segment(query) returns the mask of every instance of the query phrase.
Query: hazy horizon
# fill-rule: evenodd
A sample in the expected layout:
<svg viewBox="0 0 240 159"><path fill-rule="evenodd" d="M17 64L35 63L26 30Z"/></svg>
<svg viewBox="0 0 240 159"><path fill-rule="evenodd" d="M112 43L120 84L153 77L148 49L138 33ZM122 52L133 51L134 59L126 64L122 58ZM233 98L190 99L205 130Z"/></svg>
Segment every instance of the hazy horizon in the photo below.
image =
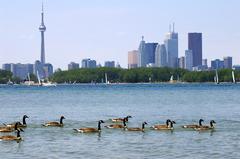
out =
<svg viewBox="0 0 240 159"><path fill-rule="evenodd" d="M212 0L211 2L206 0L197 1L185 0L171 0L167 1L159 0L150 0L147 2L136 0L129 1L125 0L114 2L98 0L84 1L80 1L74 0L70 1L64 0L60 1L54 0L49 1L44 1L45 19L45 23L47 30L45 33L46 57L46 61L52 63L55 69L59 67L63 69L67 69L67 64L73 61L80 63L83 58L91 58L96 60L102 64L106 60L113 60L120 63L122 67L127 67L127 52L138 48L142 34L147 42L154 42L163 43L165 36L169 29L169 24L175 22L175 31L179 33L179 56L183 56L184 52L187 48L187 32L203 32L203 58L207 58L210 65L210 61L217 58L221 59L225 56L233 56L233 64L240 64L240 46L238 40L240 36L238 30L240 23L236 18L240 13L238 8L240 1L234 0L227 2L223 0ZM10 1L2 1L0 8L0 27L0 41L1 45L0 50L0 66L4 63L34 63L34 61L40 59L40 33L38 29L41 19L41 0L34 1L26 0L14 0Z"/></svg>

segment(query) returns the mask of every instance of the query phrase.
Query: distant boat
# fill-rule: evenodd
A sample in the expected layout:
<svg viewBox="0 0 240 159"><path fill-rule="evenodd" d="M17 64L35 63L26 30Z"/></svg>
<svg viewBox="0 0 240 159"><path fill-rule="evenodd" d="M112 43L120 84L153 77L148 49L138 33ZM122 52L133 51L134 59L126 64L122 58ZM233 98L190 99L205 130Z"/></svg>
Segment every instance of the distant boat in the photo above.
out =
<svg viewBox="0 0 240 159"><path fill-rule="evenodd" d="M105 84L110 84L110 82L108 80L107 73L105 73Z"/></svg>
<svg viewBox="0 0 240 159"><path fill-rule="evenodd" d="M14 85L14 83L9 79L7 83L7 85Z"/></svg>
<svg viewBox="0 0 240 159"><path fill-rule="evenodd" d="M28 80L27 80L23 83L21 83L21 85L34 86L38 86L38 84L33 81L31 81L29 72L28 75Z"/></svg>
<svg viewBox="0 0 240 159"><path fill-rule="evenodd" d="M169 81L169 83L176 83L178 81L174 80L174 76L172 74Z"/></svg>
<svg viewBox="0 0 240 159"><path fill-rule="evenodd" d="M215 84L219 84L219 81L218 72L217 69L214 77L214 80Z"/></svg>
<svg viewBox="0 0 240 159"><path fill-rule="evenodd" d="M236 83L235 76L235 74L233 70L232 73L232 82L235 83Z"/></svg>
<svg viewBox="0 0 240 159"><path fill-rule="evenodd" d="M37 70L38 85L38 86L49 87L55 87L56 85L56 83L53 83L49 81L45 82L41 80L39 74Z"/></svg>

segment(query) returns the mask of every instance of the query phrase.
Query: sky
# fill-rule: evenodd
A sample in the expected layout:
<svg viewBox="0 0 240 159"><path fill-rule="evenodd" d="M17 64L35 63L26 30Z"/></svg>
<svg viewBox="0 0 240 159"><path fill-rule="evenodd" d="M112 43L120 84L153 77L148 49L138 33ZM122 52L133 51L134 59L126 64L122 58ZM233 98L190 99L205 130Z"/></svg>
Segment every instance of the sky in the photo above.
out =
<svg viewBox="0 0 240 159"><path fill-rule="evenodd" d="M169 24L175 22L175 30L179 35L179 56L183 56L184 52L187 48L187 32L203 32L203 58L207 58L210 65L210 60L218 58L221 59L225 56L233 56L233 64L240 64L240 22L238 16L240 13L240 0L44 0L45 22L47 29L45 33L46 61L52 63L55 69L58 68L67 69L67 64L73 61L79 63L85 58L91 58L102 64L108 60L113 60L120 63L121 67L127 67L127 52L138 48L142 35L144 35L146 42L154 42L163 43L165 36L169 29ZM0 0L0 66L4 63L34 63L34 61L40 59L40 33L38 29L41 18L41 8L42 0Z"/></svg>

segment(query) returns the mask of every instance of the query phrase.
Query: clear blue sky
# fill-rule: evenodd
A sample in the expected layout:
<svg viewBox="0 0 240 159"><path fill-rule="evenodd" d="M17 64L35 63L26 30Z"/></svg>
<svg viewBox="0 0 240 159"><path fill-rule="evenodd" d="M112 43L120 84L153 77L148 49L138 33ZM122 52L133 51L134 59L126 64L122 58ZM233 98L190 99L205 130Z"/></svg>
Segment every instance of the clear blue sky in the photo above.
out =
<svg viewBox="0 0 240 159"><path fill-rule="evenodd" d="M221 58L228 55L233 56L234 64L240 64L240 23L239 19L240 11L240 0L146 0L49 0L45 2L45 24L47 28L46 34L46 61L51 63L56 67L66 68L68 63L72 61L79 62L84 58L92 58L102 63L106 60L114 60L119 62L123 67L127 67L127 51L137 49L142 35L144 35L146 41L162 43L169 28L169 23L175 22L176 30L179 34L179 56L183 55L184 51L187 47L187 32L203 32L203 57L210 59ZM40 59L40 35L38 28L40 24L41 0L1 0L0 11L0 64L10 62L33 63L35 60Z"/></svg>

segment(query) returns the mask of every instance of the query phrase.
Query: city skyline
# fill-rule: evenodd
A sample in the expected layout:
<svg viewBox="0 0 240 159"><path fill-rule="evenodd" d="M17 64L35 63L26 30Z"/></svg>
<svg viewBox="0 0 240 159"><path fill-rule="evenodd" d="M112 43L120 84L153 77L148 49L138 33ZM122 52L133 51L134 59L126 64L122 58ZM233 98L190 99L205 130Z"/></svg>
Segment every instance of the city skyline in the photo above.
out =
<svg viewBox="0 0 240 159"><path fill-rule="evenodd" d="M203 58L207 58L209 66L211 60L221 58L225 56L233 56L233 64L240 64L239 57L240 47L237 45L240 34L233 31L234 17L238 11L236 7L239 2L225 3L223 1L203 2L188 2L187 0L179 2L173 0L168 3L164 2L153 1L159 6L159 4L172 7L168 15L159 14L167 12L163 8L159 11L153 11L156 7L151 4L136 1L130 2L125 1L119 2L101 2L98 0L87 2L81 2L73 1L70 3L66 1L58 2L58 8L53 5L58 1L54 0L45 2L45 12L48 29L46 41L46 59L53 64L55 68L61 68L66 69L69 62L73 61L79 63L85 58L91 58L103 64L105 60L113 60L120 63L122 67L127 68L127 54L129 50L137 49L142 35L144 35L146 42L156 42L160 43L168 31L168 24L172 22L176 23L176 31L179 35L179 57L184 55L187 48L188 32L203 32ZM39 41L40 43L39 31L35 28L39 23L39 12L42 1L30 2L25 0L12 4L9 2L3 2L0 12L7 14L7 17L1 17L2 21L0 22L2 27L0 41L2 45L0 52L0 64L7 63L32 63L39 58L40 50ZM181 21L182 16L193 10L194 7L197 11L190 16L186 16L186 20ZM194 19L194 15L199 16L197 10L205 10L200 17ZM207 17L205 11L211 11L211 8L215 10ZM179 11L183 11L185 7L185 11L177 14L175 10ZM132 18L124 19L127 14ZM192 7L187 10L185 4ZM226 13L221 13L221 9L225 9ZM234 27L238 27L240 23L235 23ZM214 2L219 3L214 8ZM158 19L162 22L160 23L153 19ZM135 12L141 11L138 16ZM94 23L99 25L91 27ZM208 3L208 8L203 5ZM87 14L89 18L83 16ZM225 18L223 22L222 14ZM204 24L208 21L208 25ZM136 31L133 31L134 26ZM116 24L112 23L119 22Z"/></svg>

